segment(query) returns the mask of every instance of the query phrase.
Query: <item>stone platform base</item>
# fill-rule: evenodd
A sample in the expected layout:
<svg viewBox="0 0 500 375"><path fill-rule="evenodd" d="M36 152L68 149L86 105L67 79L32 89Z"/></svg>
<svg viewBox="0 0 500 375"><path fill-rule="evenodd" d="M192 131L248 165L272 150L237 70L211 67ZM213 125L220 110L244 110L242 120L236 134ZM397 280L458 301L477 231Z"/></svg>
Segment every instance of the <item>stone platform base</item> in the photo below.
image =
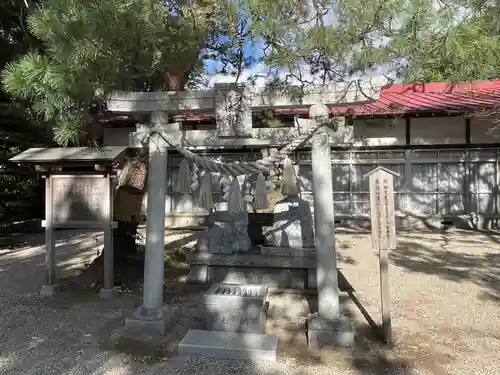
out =
<svg viewBox="0 0 500 375"><path fill-rule="evenodd" d="M186 256L186 262L191 266L187 282L200 284L213 283L254 284L265 284L272 287L302 289L317 289L316 266L316 255L307 252L302 255L292 254L260 254L261 248L257 248L246 254L214 254L189 251ZM340 272L338 276L340 291L353 290Z"/></svg>
<svg viewBox="0 0 500 375"><path fill-rule="evenodd" d="M317 313L308 315L307 322L308 343L309 349L315 349L325 347L330 347L350 349L354 349L354 337L355 335L350 321L348 317L342 315L337 319L333 321L328 321L322 318Z"/></svg>
<svg viewBox="0 0 500 375"><path fill-rule="evenodd" d="M296 256L284 255L268 255L260 253L261 248L254 248L251 252L242 254L221 254L203 253L191 251L186 255L186 260L191 269L187 281L191 283L216 283L214 282L241 284L263 284L285 288L295 288L299 289L316 288L316 285L310 283L316 279L311 274L309 278L308 273L316 273L316 262L315 255Z"/></svg>
<svg viewBox="0 0 500 375"><path fill-rule="evenodd" d="M175 325L179 317L180 310L179 307L174 306L164 305L162 309L152 311L146 310L143 306L139 306L135 312L125 319L125 328L134 331L140 330L155 335L165 335L168 329Z"/></svg>
<svg viewBox="0 0 500 375"><path fill-rule="evenodd" d="M239 359L266 360L276 362L276 355L278 340L278 336L269 336L261 334L226 332L196 330L189 330L182 340L179 344L179 355L183 356L194 355L227 359Z"/></svg>
<svg viewBox="0 0 500 375"><path fill-rule="evenodd" d="M214 266L202 266L208 275L208 279L196 279L194 283L216 283L241 284L264 284L275 287L303 289L307 289L307 270L299 269L286 269L262 267L236 267ZM192 282L193 278L188 276L188 282Z"/></svg>
<svg viewBox="0 0 500 375"><path fill-rule="evenodd" d="M99 292L99 297L103 299L115 298L116 297L120 296L121 292L120 288L118 287L114 287L112 288L101 288Z"/></svg>

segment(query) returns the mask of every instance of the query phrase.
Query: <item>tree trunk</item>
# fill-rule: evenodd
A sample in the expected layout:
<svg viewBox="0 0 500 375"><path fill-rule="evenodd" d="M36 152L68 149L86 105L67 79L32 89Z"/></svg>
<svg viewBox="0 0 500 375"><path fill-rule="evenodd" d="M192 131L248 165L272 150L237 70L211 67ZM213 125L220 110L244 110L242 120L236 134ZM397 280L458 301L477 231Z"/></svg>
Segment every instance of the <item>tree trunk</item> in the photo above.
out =
<svg viewBox="0 0 500 375"><path fill-rule="evenodd" d="M118 268L129 258L137 253L136 239L138 226L141 221L141 210L144 193L146 189L147 171L147 163L141 155L130 155L122 169L121 169L117 187L114 198L113 214L114 220L118 223L118 227L113 231L114 241L114 254L115 264Z"/></svg>

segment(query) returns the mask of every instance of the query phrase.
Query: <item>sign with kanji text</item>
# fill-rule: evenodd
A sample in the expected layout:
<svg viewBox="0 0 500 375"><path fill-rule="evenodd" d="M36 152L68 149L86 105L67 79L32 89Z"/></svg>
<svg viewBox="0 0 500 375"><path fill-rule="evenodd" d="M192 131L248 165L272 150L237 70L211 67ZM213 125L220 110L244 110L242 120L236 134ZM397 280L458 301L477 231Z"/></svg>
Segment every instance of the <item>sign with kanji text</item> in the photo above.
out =
<svg viewBox="0 0 500 375"><path fill-rule="evenodd" d="M370 203L371 211L370 215L371 219L372 243L373 248L389 250L396 248L396 234L395 211L393 180L394 176L399 176L399 174L384 167L378 167L365 175L364 178L369 178Z"/></svg>

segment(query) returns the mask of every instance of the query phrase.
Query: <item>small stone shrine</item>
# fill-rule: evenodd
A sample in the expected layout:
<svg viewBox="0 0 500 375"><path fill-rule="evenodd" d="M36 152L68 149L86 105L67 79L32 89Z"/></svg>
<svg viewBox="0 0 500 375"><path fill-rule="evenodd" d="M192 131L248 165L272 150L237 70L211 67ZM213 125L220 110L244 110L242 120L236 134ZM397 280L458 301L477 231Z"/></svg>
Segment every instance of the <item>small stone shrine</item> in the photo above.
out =
<svg viewBox="0 0 500 375"><path fill-rule="evenodd" d="M113 197L115 189L115 179L119 165L125 157L127 147L114 147L92 148L80 147L76 148L31 148L13 157L10 161L21 164L32 164L45 180L45 219L41 222L45 228L46 270L46 280L41 289L41 296L51 296L57 291L56 274L56 264L55 229L83 229L102 230L104 234L104 286L100 292L100 297L107 298L115 295L119 292L114 286L113 255L113 236L112 231L116 224L113 220Z"/></svg>
<svg viewBox="0 0 500 375"><path fill-rule="evenodd" d="M316 268L314 240L314 208L310 203L300 197L295 168L289 159L285 157L281 179L281 193L285 198L275 204L272 226L265 231L264 236L266 243L259 247L253 247L248 232L248 204L252 202L252 208L262 209L268 207L268 191L275 188L277 176L270 173L266 180L261 172L257 175L254 188L242 195L237 177L232 178L229 189L224 189L226 202L213 204L207 185L209 181L209 171L203 176L199 194L199 205L209 211L209 230L197 241L196 245L187 255L187 261L191 266L188 282L200 283L215 282L245 284L276 284L283 287L304 288L316 288ZM192 182L194 174L189 177L188 163L181 166L177 184L179 192L188 190L188 182ZM277 150L263 150L263 157L276 155Z"/></svg>
<svg viewBox="0 0 500 375"><path fill-rule="evenodd" d="M226 254L239 253L245 253L249 251L251 246L251 242L248 233L248 213L245 209L241 212L232 214L228 211L226 202L222 202L216 205L216 209L211 211L208 220L210 228L197 242L196 249L199 252Z"/></svg>

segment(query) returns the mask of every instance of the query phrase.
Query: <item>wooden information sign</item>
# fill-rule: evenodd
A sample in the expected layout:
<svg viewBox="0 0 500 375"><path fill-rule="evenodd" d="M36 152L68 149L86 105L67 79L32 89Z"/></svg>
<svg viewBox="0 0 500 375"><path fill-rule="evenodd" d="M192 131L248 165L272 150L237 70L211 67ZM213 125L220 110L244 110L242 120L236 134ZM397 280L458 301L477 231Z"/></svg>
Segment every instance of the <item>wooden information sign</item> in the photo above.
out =
<svg viewBox="0 0 500 375"><path fill-rule="evenodd" d="M392 340L390 305L389 293L388 260L389 250L396 249L396 236L395 207L393 185L393 180L394 176L398 177L400 175L395 172L383 167L378 167L366 174L363 178L369 177L369 185L370 195L372 243L373 248L378 249L379 253L380 280L381 294L381 307L384 338L389 344Z"/></svg>
<svg viewBox="0 0 500 375"><path fill-rule="evenodd" d="M55 230L60 228L83 229L92 229L102 231L104 235L104 285L100 292L101 297L108 298L116 295L117 290L114 286L114 260L113 229L117 227L117 222L113 221L113 200L116 184L115 180L117 167L129 158L128 147L122 146L100 147L31 148L9 159L13 162L33 165L45 180L45 220L41 221L45 230L46 270L46 281L41 289L41 296L52 296L56 291L57 287L55 274L56 268L56 260Z"/></svg>
<svg viewBox="0 0 500 375"><path fill-rule="evenodd" d="M395 210L393 186L393 176L398 176L400 175L384 167L379 167L363 176L369 178L370 201L371 213L372 243L373 248L378 249L383 249L388 250L396 248Z"/></svg>
<svg viewBox="0 0 500 375"><path fill-rule="evenodd" d="M101 224L108 221L106 209L110 202L110 192L108 179L101 175L52 175L52 197L53 223L54 227L68 226L79 227L83 226L86 227Z"/></svg>

